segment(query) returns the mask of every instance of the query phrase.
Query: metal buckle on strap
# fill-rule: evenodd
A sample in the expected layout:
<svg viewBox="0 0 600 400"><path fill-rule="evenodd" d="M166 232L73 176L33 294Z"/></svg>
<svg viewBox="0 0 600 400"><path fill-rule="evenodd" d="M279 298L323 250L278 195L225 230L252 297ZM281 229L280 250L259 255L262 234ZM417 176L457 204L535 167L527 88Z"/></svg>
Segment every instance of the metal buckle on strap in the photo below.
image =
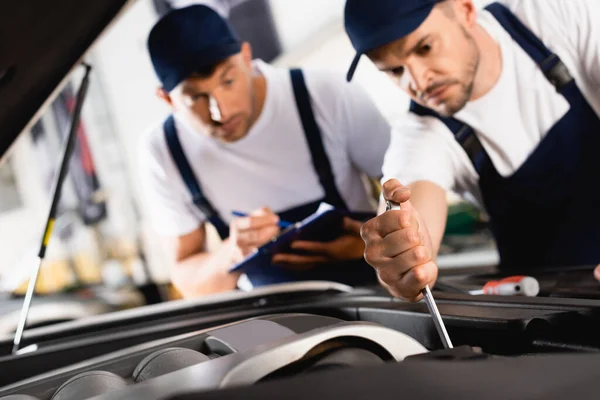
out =
<svg viewBox="0 0 600 400"><path fill-rule="evenodd" d="M194 196L192 199L193 203L198 207L205 216L206 218L210 218L215 214L215 210L214 209L206 200L203 196Z"/></svg>
<svg viewBox="0 0 600 400"><path fill-rule="evenodd" d="M484 151L483 146L474 133L473 133L463 142L462 146L472 162L474 162L478 154L482 151Z"/></svg>
<svg viewBox="0 0 600 400"><path fill-rule="evenodd" d="M464 140L469 138L467 136L469 133L474 134L474 132L472 132L472 128L471 128L467 125L465 123L455 135L456 140L461 144L466 141Z"/></svg>
<svg viewBox="0 0 600 400"><path fill-rule="evenodd" d="M557 60L556 65L550 69L545 72L545 75L550 82L559 92L568 84L574 80L568 69L566 65L559 59L557 55L553 54L547 59L543 61L541 65L542 69L546 65Z"/></svg>

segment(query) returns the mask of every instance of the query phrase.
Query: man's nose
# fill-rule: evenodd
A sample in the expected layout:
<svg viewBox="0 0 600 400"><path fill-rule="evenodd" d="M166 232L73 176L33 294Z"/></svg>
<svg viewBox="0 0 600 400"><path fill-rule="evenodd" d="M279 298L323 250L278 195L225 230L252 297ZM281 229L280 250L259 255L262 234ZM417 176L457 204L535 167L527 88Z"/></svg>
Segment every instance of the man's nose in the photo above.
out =
<svg viewBox="0 0 600 400"><path fill-rule="evenodd" d="M222 122L222 116L220 108L216 98L211 95L210 97L209 95L209 109L211 120L215 121L216 122Z"/></svg>
<svg viewBox="0 0 600 400"><path fill-rule="evenodd" d="M232 116L235 112L235 93L228 93L224 91L217 90L209 95L209 109L211 118L214 122L223 123L227 122Z"/></svg>
<svg viewBox="0 0 600 400"><path fill-rule="evenodd" d="M419 97L426 91L429 84L430 84L430 80L427 68L426 67L415 64L411 65L407 65L405 69L405 74L408 80L407 84L410 91L415 93Z"/></svg>

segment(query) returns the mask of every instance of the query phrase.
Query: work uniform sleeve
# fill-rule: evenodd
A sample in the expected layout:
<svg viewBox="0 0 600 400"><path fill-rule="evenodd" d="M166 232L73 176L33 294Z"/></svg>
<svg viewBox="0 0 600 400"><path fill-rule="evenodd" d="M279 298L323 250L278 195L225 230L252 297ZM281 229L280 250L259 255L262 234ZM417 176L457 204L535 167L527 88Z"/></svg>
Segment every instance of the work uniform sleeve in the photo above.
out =
<svg viewBox="0 0 600 400"><path fill-rule="evenodd" d="M459 161L452 151L453 143L449 142L447 128L436 119L429 117L420 117L407 113L403 122L394 128L391 135L391 142L384 160L382 184L391 179L398 179L404 186L419 181L428 181L436 184L446 190L454 190L456 185L457 177L462 173Z"/></svg>
<svg viewBox="0 0 600 400"><path fill-rule="evenodd" d="M383 161L390 142L391 128L388 122L376 107L369 94L358 84L344 82L337 106L337 120L340 125L345 136L344 138L351 161L357 168L372 178L381 178Z"/></svg>
<svg viewBox="0 0 600 400"><path fill-rule="evenodd" d="M560 24L563 28L571 41L582 65L584 74L597 86L600 86L600 2L597 0L583 0L571 1L551 0L548 12L553 13L555 18L563 18Z"/></svg>
<svg viewBox="0 0 600 400"><path fill-rule="evenodd" d="M558 37L565 40L573 59L578 60L581 74L592 84L600 87L600 27L598 23L600 19L600 0L573 0L569 1L559 0L545 0L541 1L531 0L517 2L513 1L508 4L515 14L529 23L535 25L535 31L540 33L540 38L551 47L553 38Z"/></svg>
<svg viewBox="0 0 600 400"><path fill-rule="evenodd" d="M147 208L152 227L158 233L166 236L177 237L187 234L195 230L204 222L204 218L200 211L195 209L189 198L184 191L185 188L172 161L168 158L168 154L163 154L157 143L146 142L139 145L138 160L140 183L142 190L143 200Z"/></svg>

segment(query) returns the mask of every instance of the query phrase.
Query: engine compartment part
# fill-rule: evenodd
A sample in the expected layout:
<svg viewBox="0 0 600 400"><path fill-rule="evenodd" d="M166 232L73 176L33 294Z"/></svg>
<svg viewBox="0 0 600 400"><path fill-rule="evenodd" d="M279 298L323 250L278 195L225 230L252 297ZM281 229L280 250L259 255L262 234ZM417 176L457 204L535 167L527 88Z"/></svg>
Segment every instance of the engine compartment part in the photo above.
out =
<svg viewBox="0 0 600 400"><path fill-rule="evenodd" d="M24 336L30 346L35 346L35 350L25 354L0 357L0 382L0 387L97 357L154 341L228 325L251 318L271 319L270 315L277 314L277 324L299 334L323 326L324 321L357 321L370 322L407 334L429 350L437 350L442 348L425 304L398 301L377 290L362 290L351 293L324 287L323 290L258 292L251 295L242 292L236 296L217 296L221 302L210 299L178 301L146 307L142 310L123 311L75 322L31 330ZM479 347L487 354L511 356L560 352L600 352L600 331L597 321L600 310L600 302L596 300L545 298L519 298L469 295L436 292L436 301L455 346ZM224 345L218 337L205 339L203 345L217 355L230 354L235 348L236 344ZM319 315L318 319L299 319L294 317L295 312ZM0 344L9 354L11 341Z"/></svg>
<svg viewBox="0 0 600 400"><path fill-rule="evenodd" d="M160 387L166 396L173 386L173 381L185 376L193 376L189 389L203 388L207 390L223 387L254 384L264 379L269 380L283 377L295 370L299 373L315 372L320 370L346 368L381 364L387 362L399 362L410 356L426 353L427 349L414 339L400 332L371 323L361 322L348 322L332 318L306 314L284 314L246 320L220 327L145 343L43 374L9 386L0 391L0 395L19 394L35 396L42 400L47 399L73 400L102 394L124 396L123 398L146 398ZM286 321L289 325L299 327L301 332L296 332L285 326ZM306 332L302 328L308 326L314 327Z"/></svg>
<svg viewBox="0 0 600 400"><path fill-rule="evenodd" d="M127 381L116 374L104 371L87 371L71 378L61 385L52 396L51 400L71 400L87 398L110 392L111 391L121 389L127 386Z"/></svg>
<svg viewBox="0 0 600 400"><path fill-rule="evenodd" d="M596 300L489 296L470 296L458 293L436 292L436 302L456 348L444 350L425 304L399 301L378 289L347 291L323 290L242 294L217 301L207 299L149 306L142 310L92 318L88 320L32 330L29 340L37 349L28 353L0 358L1 378L7 383L0 390L0 396L27 395L42 400L49 400L63 387L74 389L67 382L84 376L99 392L97 399L149 398L169 399L189 393L198 394L212 391L218 397L229 387L253 387L297 380L304 377L361 370L366 374L392 364L461 365L465 363L487 365L499 359L541 359L559 353L600 353L600 331L597 323L600 312L600 302ZM102 383L92 382L95 378L86 378L87 373L99 371L116 375L125 382L125 386L104 392Z"/></svg>
<svg viewBox="0 0 600 400"><path fill-rule="evenodd" d="M174 393L168 397L153 397L153 399L184 400L206 400L281 399L284 392L286 400L323 400L327 399L396 400L400 398L413 399L479 399L494 400L517 399L560 400L566 399L591 400L598 398L597 383L600 378L600 370L596 367L600 362L600 355L594 354L579 355L563 354L534 357L503 357L492 359L455 362L444 360L407 359L400 363L388 363L378 366L362 367L322 372L318 374L300 375L284 380L268 382L258 385L222 389L218 391L186 391L182 393ZM117 399L115 395L102 399Z"/></svg>
<svg viewBox="0 0 600 400"><path fill-rule="evenodd" d="M137 383L163 375L189 366L198 364L202 362L210 360L210 358L202 353L186 348L177 348L170 348L162 349L150 354L137 365L132 376L132 380Z"/></svg>
<svg viewBox="0 0 600 400"><path fill-rule="evenodd" d="M209 328L271 313L285 312L288 307L296 302L327 301L333 299L345 299L368 291L355 291L351 294L352 288L341 284L326 282L303 282L298 283L275 285L255 290L251 292L238 292L209 296L199 299L174 301L135 309L116 312L50 326L25 330L23 338L23 347L17 356L10 355L12 346L13 335L0 335L0 370L11 372L7 374L0 374L0 387L36 375L94 357L150 341ZM297 321L292 318L285 321L292 329L304 331L316 327L313 322Z"/></svg>

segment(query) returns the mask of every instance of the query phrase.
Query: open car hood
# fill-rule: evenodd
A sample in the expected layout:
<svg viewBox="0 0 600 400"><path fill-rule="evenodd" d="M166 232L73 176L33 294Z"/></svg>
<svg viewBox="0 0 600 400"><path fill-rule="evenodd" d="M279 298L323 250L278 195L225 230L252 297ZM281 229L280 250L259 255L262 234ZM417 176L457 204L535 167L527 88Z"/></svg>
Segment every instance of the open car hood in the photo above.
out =
<svg viewBox="0 0 600 400"><path fill-rule="evenodd" d="M0 7L0 160L6 153L9 148L22 132L34 124L45 106L51 102L73 69L101 34L133 0L96 0L92 1L70 0L4 0Z"/></svg>

